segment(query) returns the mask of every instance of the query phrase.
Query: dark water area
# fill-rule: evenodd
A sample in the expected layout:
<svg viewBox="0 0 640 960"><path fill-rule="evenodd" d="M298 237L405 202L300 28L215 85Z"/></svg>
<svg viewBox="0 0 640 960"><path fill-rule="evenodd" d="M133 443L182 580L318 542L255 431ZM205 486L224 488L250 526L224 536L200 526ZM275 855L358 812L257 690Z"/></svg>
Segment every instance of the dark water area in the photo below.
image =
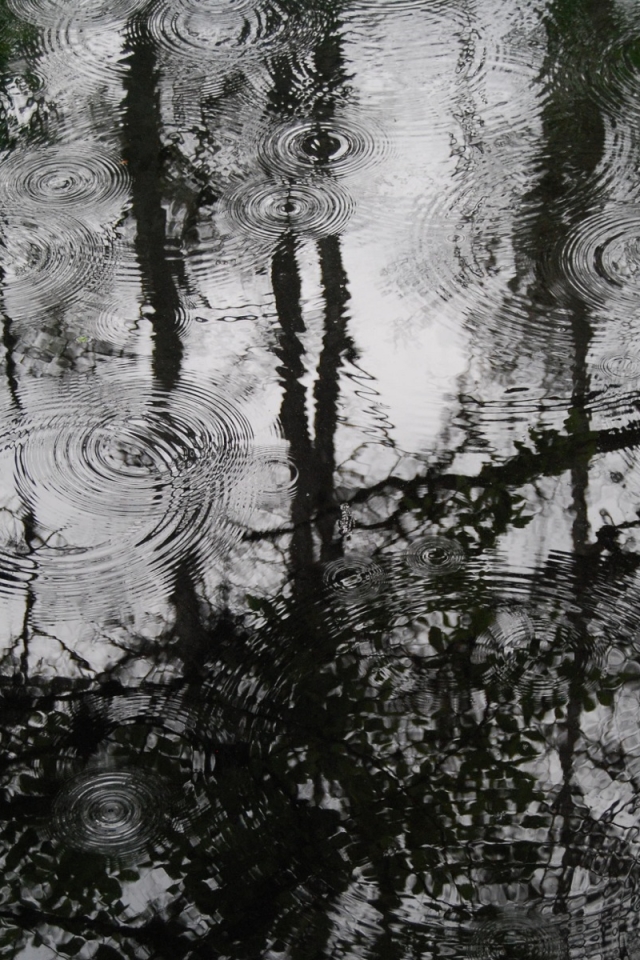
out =
<svg viewBox="0 0 640 960"><path fill-rule="evenodd" d="M640 5L627 0L0 0L0 960L640 960Z"/></svg>

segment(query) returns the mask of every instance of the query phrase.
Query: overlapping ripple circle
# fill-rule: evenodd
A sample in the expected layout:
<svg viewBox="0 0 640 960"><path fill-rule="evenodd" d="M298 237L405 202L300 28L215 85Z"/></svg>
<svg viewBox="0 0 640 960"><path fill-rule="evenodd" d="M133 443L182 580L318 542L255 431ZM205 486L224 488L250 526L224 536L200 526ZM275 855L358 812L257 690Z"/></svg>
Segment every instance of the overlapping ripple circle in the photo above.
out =
<svg viewBox="0 0 640 960"><path fill-rule="evenodd" d="M18 432L15 453L16 486L24 502L30 504L51 536L37 553L40 587L53 586L59 599L51 613L59 615L64 598L82 598L87 610L94 610L125 579L128 595L148 588L149 567L160 584L167 579L185 554L205 551L209 561L223 552L238 535L238 525L252 508L255 487L240 480L251 473L252 427L243 409L212 383L184 376L177 391L150 390L147 382L126 364L99 385L91 377L70 376L67 395L61 398L46 382Z"/></svg>
<svg viewBox="0 0 640 960"><path fill-rule="evenodd" d="M37 147L26 152L14 152L0 166L0 190L6 202L18 205L20 209L43 210L66 210L77 215L79 210L108 213L110 208L121 209L129 190L129 173L120 156L105 151L99 145L81 144Z"/></svg>
<svg viewBox="0 0 640 960"><path fill-rule="evenodd" d="M126 19L146 4L146 0L75 0L9 0L8 5L17 17L37 26L56 26L66 19L71 18L89 23L110 23Z"/></svg>
<svg viewBox="0 0 640 960"><path fill-rule="evenodd" d="M273 52L285 40L301 45L312 36L308 15L295 19L288 14L285 4L272 0L266 3L257 3L253 0L241 0L231 3L220 0L173 0L154 5L148 20L148 31L161 48L172 54L199 62L204 58L220 59L229 56L260 54L266 49Z"/></svg>
<svg viewBox="0 0 640 960"><path fill-rule="evenodd" d="M635 182L620 187L605 154L617 137L637 143L640 48L636 37L594 48L605 70L587 83L569 42L556 65L552 45L571 4L510 4L434 0L6 0L21 38L9 71L31 56L42 89L19 95L0 84L0 321L4 370L0 430L0 595L9 610L1 660L0 863L17 906L0 890L0 954L9 923L62 929L55 955L108 958L129 938L136 956L265 958L446 958L457 960L614 960L612 953L573 949L566 931L589 927L639 874L638 595L637 502L624 502L629 449L599 473L608 503L596 517L595 454L620 452L617 433L595 434L598 418L636 414L640 359L633 322L640 318L640 208ZM122 873L122 899L110 904L96 883L96 914L64 893L37 873L50 853L103 868L130 861L148 874ZM606 113L586 152L548 132L585 103ZM418 357L419 404L392 398L427 342L438 355L432 378ZM396 439L419 407L443 411L415 451ZM91 89L70 96L59 76L67 58ZM636 896L622 960L639 960ZM618 337L597 339L601 315L630 321ZM16 843L17 798L39 823ZM254 397L269 396L286 429L266 420ZM591 3L572 19L609 29ZM13 958L47 957L36 947L7 944ZM358 204L377 213L353 238ZM117 948L71 935L107 931ZM446 946L448 923L464 937L463 949ZM39 704L22 726L16 719L28 699ZM556 517L568 539L554 551ZM376 403L392 378L391 406ZM523 490L540 509L528 515Z"/></svg>
<svg viewBox="0 0 640 960"><path fill-rule="evenodd" d="M28 207L22 215L8 214L0 228L3 243L0 249L0 266L4 274L6 301L12 316L29 318L52 309L53 304L59 307L71 304L85 291L94 289L105 278L112 266L112 245L107 235L75 216L59 210L54 217L43 217L35 211L28 212Z"/></svg>

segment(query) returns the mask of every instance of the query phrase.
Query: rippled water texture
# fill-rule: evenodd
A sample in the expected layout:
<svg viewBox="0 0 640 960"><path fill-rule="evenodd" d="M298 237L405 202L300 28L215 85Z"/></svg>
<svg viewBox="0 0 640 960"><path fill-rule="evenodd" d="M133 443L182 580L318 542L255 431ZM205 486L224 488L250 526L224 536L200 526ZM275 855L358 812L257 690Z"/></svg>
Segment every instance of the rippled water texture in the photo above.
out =
<svg viewBox="0 0 640 960"><path fill-rule="evenodd" d="M154 4L148 22L148 28L158 44L177 56L198 61L202 58L212 58L238 55L272 55L278 52L283 43L291 44L295 50L296 45L309 42L312 36L313 8L301 17L292 4L269 1L241 0L181 0L177 3L171 1Z"/></svg>
<svg viewBox="0 0 640 960"><path fill-rule="evenodd" d="M260 181L244 183L230 193L226 200L227 214L230 220L246 233L249 238L261 238L272 242L289 233L305 238L339 235L344 230L351 213L351 202L347 193L331 179L320 184L314 181L299 181L293 184L282 181Z"/></svg>
<svg viewBox="0 0 640 960"><path fill-rule="evenodd" d="M22 153L13 152L0 168L2 188L8 204L41 212L67 208L71 212L99 210L105 208L105 220L111 207L112 212L119 216L129 191L129 179L126 166L117 154L109 155L98 147L93 149L86 144L48 148Z"/></svg>
<svg viewBox="0 0 640 960"><path fill-rule="evenodd" d="M66 18L71 18L85 22L99 22L124 20L144 4L139 0L118 0L114 3L72 2L68 0L24 0L13 0L9 5L16 16L38 26L53 25Z"/></svg>
<svg viewBox="0 0 640 960"><path fill-rule="evenodd" d="M111 855L122 855L134 853L146 844L157 830L162 817L162 787L135 772L98 772L84 775L68 784L57 797L54 806L54 831L62 841L79 850Z"/></svg>
<svg viewBox="0 0 640 960"><path fill-rule="evenodd" d="M9 0L0 7L0 960L640 960L640 138L640 15L631 0Z"/></svg>

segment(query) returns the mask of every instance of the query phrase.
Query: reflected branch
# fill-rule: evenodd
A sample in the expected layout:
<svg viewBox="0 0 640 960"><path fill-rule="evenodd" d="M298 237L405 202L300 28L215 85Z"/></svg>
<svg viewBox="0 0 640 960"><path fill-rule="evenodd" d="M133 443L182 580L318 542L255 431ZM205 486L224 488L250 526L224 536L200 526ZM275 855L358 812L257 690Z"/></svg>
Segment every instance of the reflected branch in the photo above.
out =
<svg viewBox="0 0 640 960"><path fill-rule="evenodd" d="M565 435L550 431L533 433L532 438L533 449L522 445L516 455L498 464L485 464L477 475L459 474L452 471L447 472L428 469L408 480L393 476L388 477L369 487L360 489L353 497L353 503L365 503L372 497L393 490L404 492L409 496L415 496L421 487L451 491L465 491L474 487L488 488L495 487L518 488L545 477L557 476L570 471L577 458L586 457L592 458L596 454L640 447L640 421L633 421L627 427L590 430L586 433Z"/></svg>

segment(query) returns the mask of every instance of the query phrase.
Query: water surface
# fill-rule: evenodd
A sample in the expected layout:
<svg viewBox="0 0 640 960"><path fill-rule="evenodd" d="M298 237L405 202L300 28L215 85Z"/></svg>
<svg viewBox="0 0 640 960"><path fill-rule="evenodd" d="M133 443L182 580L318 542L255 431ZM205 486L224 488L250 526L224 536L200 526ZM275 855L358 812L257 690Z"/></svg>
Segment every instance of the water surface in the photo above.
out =
<svg viewBox="0 0 640 960"><path fill-rule="evenodd" d="M322 960L640 960L640 192L640 10L622 0L1 0L0 29L0 960Z"/></svg>

